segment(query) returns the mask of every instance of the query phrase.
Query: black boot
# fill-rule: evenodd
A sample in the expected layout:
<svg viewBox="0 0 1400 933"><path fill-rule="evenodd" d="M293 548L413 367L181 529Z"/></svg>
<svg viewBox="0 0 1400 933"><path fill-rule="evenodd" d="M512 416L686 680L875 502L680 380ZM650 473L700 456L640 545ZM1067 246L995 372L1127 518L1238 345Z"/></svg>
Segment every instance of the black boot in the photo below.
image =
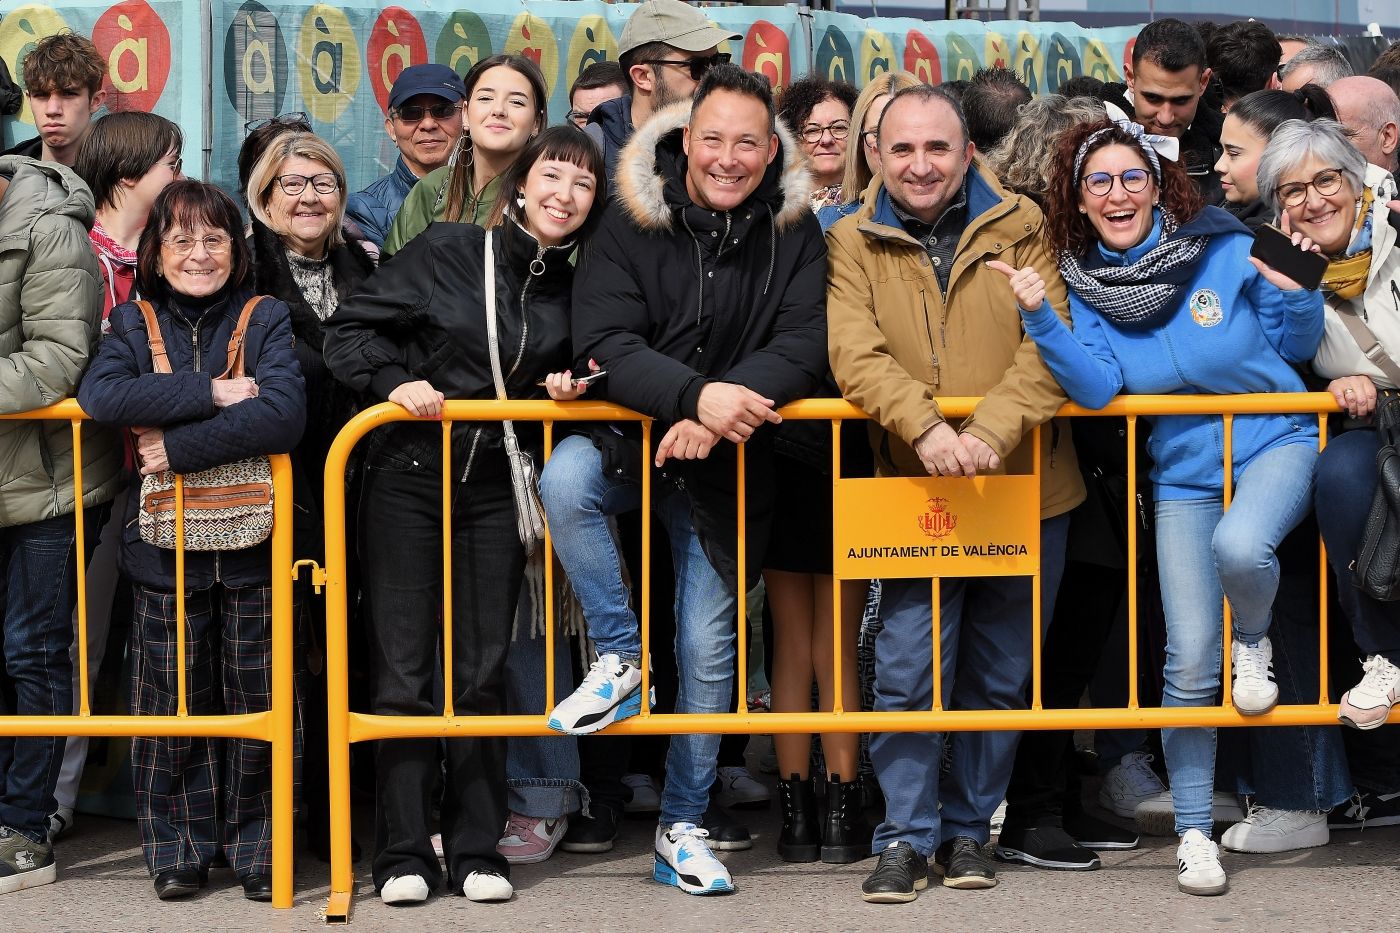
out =
<svg viewBox="0 0 1400 933"><path fill-rule="evenodd" d="M779 781L778 785L782 811L782 826L777 845L777 852L785 862L814 862L818 860L819 850L822 841L816 811L816 803L811 783L794 774L788 779Z"/></svg>
<svg viewBox="0 0 1400 933"><path fill-rule="evenodd" d="M871 856L872 830L865 820L859 783L855 781L843 783L838 775L832 774L827 781L827 812L821 841L820 858L823 863L843 864L852 863Z"/></svg>

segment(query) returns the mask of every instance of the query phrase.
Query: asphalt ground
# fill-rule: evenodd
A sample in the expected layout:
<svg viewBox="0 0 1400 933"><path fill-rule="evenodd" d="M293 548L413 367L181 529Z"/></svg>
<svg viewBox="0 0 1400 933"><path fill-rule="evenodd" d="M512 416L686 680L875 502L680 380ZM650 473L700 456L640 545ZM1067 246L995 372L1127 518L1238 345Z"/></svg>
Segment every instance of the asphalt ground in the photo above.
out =
<svg viewBox="0 0 1400 933"><path fill-rule="evenodd" d="M601 855L557 854L545 863L514 868L515 900L506 904L474 904L460 897L435 896L423 905L388 908L374 894L365 859L358 863L352 925L362 930L649 931L974 930L978 931L1183 930L1337 931L1394 929L1400 895L1400 827L1334 833L1326 847L1276 855L1224 854L1232 890L1222 897L1198 898L1176 892L1175 840L1144 836L1139 850L1102 853L1103 870L1085 873L1044 871L1016 865L1000 865L998 886L986 891L957 891L933 885L910 905L866 905L859 897L859 885L875 863L786 865L772 851L779 824L776 808L746 812L755 840L752 850L721 855L735 876L736 894L696 898L651 881L652 822L626 819L614 851ZM295 906L286 912L246 901L231 871L215 870L205 891L187 900L161 903L154 895L133 822L79 815L75 828L58 842L58 883L0 897L0 931L297 931L322 929L330 867L298 851ZM367 844L371 836L369 806L356 808L356 838Z"/></svg>

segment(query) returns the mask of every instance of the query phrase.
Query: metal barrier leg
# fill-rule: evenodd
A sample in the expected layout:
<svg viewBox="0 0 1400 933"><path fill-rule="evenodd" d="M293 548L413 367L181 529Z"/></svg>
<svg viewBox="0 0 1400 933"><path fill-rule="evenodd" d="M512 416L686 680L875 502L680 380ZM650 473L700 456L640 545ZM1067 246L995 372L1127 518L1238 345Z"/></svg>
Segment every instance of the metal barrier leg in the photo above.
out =
<svg viewBox="0 0 1400 933"><path fill-rule="evenodd" d="M283 909L293 907L294 731L294 672L292 585L292 487L289 462L284 458L273 463L275 516L272 549L272 799L272 834L273 907Z"/></svg>

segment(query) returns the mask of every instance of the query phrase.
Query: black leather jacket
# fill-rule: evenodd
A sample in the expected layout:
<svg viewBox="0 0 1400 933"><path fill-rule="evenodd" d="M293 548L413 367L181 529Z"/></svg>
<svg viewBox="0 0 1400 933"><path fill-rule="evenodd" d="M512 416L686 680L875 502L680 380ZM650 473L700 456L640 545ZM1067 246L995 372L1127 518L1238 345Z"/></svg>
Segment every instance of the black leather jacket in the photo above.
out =
<svg viewBox="0 0 1400 933"><path fill-rule="evenodd" d="M489 356L484 291L484 229L473 225L438 222L407 244L345 300L326 323L324 361L337 379L380 402L403 383L425 379L449 399L495 399ZM548 373L570 368L569 312L573 270L568 258L572 246L542 247L512 220L497 227L494 238L499 354L508 397L515 399L544 398L548 393L536 384ZM367 455L405 457L430 463L441 462L440 428L435 424L403 421L376 432ZM479 455L502 444L499 426L462 423L453 432L453 470L465 481ZM517 427L523 445L538 446L539 430L526 422Z"/></svg>

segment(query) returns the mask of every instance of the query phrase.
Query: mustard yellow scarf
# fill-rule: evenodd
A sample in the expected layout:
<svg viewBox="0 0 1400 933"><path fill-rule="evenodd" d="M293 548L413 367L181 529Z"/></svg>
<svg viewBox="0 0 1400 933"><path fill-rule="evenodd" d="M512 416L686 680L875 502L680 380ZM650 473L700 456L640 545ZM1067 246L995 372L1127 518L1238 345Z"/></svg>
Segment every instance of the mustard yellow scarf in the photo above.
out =
<svg viewBox="0 0 1400 933"><path fill-rule="evenodd" d="M1349 300L1358 297L1364 292L1368 278L1372 252L1369 246L1353 254L1341 256L1331 260L1323 277L1322 287L1340 299ZM1353 232L1353 239L1366 223L1370 217L1373 194L1370 188L1366 188L1362 195Z"/></svg>

